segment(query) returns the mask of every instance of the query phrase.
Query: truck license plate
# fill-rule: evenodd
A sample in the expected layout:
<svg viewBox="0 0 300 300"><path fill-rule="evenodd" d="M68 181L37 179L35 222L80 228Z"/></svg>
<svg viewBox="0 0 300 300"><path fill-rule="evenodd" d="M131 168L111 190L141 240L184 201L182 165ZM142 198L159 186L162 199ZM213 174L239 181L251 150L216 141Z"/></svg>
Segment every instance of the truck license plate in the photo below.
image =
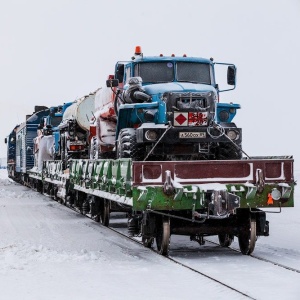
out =
<svg viewBox="0 0 300 300"><path fill-rule="evenodd" d="M206 137L206 133L204 132L179 132L179 138L204 138Z"/></svg>

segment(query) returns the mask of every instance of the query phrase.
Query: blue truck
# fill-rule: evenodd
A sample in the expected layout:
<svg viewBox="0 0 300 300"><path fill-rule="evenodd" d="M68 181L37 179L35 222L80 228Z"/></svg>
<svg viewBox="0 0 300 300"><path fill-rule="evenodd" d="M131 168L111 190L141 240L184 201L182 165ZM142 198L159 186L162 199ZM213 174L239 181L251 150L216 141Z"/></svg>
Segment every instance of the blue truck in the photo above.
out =
<svg viewBox="0 0 300 300"><path fill-rule="evenodd" d="M131 158L135 160L159 160L163 161L184 160L207 160L238 159L242 158L242 129L237 127L232 121L241 105L232 103L219 103L219 93L225 90L220 90L215 78L215 67L217 63L210 59L182 56L149 56L145 57L141 51L140 47L136 47L135 54L130 62L118 62L115 67L115 74L108 79L106 85L114 89L115 99L115 110L117 115L116 134L116 158ZM236 84L236 68L234 64L220 63L227 68L227 83L230 88L225 91L234 89Z"/></svg>
<svg viewBox="0 0 300 300"><path fill-rule="evenodd" d="M49 108L49 114L43 118L39 127L42 131L44 136L45 135L52 135L54 139L53 144L54 142L53 149L53 155L54 159L59 159L61 155L60 138L60 134L59 125L61 124L63 117L64 113L68 107L72 105L74 103L72 102L67 102L62 105L54 106Z"/></svg>

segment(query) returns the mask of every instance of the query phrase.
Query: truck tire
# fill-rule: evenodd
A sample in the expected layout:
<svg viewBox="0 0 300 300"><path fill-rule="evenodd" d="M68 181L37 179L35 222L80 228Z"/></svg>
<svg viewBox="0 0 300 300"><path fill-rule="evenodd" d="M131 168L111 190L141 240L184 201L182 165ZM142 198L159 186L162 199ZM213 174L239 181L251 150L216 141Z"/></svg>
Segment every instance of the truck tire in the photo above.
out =
<svg viewBox="0 0 300 300"><path fill-rule="evenodd" d="M98 142L96 137L94 137L91 139L90 146L90 150L89 148L90 152L90 159L98 159L99 157L99 147Z"/></svg>
<svg viewBox="0 0 300 300"><path fill-rule="evenodd" d="M230 142L226 143L220 143L218 148L216 152L216 159L219 160L226 160L241 159L242 157L242 151L241 144L236 144L236 145Z"/></svg>
<svg viewBox="0 0 300 300"><path fill-rule="evenodd" d="M141 160L141 150L136 140L136 133L135 129L129 128L125 128L120 131L119 136L117 143L117 158L130 158L133 160Z"/></svg>

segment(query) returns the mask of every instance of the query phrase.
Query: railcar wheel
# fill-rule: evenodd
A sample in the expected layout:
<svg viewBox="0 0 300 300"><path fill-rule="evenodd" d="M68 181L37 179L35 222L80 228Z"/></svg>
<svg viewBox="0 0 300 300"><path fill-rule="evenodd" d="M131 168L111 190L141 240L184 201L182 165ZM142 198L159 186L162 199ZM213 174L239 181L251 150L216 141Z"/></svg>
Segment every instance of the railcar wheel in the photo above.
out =
<svg viewBox="0 0 300 300"><path fill-rule="evenodd" d="M107 227L108 225L109 227L110 210L109 200L103 199L103 207L102 207L100 216L101 218L101 224Z"/></svg>
<svg viewBox="0 0 300 300"><path fill-rule="evenodd" d="M229 247L232 243L234 239L234 236L229 234L225 234L223 233L218 235L219 241L220 246L223 247Z"/></svg>
<svg viewBox="0 0 300 300"><path fill-rule="evenodd" d="M142 237L142 242L145 247L150 248L151 248L154 242L154 238L150 237L152 238L150 238L143 236Z"/></svg>
<svg viewBox="0 0 300 300"><path fill-rule="evenodd" d="M252 218L249 218L249 221L243 229L242 228L238 236L239 245L241 253L245 255L250 255L254 250L257 237L256 236L256 220Z"/></svg>
<svg viewBox="0 0 300 300"><path fill-rule="evenodd" d="M37 181L36 185L37 187L37 192L42 193L43 193L43 185L42 181Z"/></svg>
<svg viewBox="0 0 300 300"><path fill-rule="evenodd" d="M59 201L61 204L66 206L67 204L66 196L62 197L64 198L59 198Z"/></svg>
<svg viewBox="0 0 300 300"><path fill-rule="evenodd" d="M160 220L162 221L157 224L156 241L157 249L160 254L166 256L168 256L169 251L170 239L170 219L167 217L165 217Z"/></svg>

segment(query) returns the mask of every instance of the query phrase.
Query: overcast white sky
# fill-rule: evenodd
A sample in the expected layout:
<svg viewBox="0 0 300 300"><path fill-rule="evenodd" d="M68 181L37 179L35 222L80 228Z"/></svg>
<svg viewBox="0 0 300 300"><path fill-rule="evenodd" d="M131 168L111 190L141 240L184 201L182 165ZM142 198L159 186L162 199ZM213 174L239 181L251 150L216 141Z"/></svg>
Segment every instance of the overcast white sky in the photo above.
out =
<svg viewBox="0 0 300 300"><path fill-rule="evenodd" d="M237 125L243 128L244 150L250 155L294 155L297 164L299 136L298 126L300 63L300 0L268 0L264 1L212 0L191 0L187 1L171 0L132 1L114 0L110 1L84 0L0 0L0 90L1 94L0 123L0 157L6 156L6 147L4 139L16 124L23 122L26 114L31 113L35 105L57 105L74 100L104 85L107 75L113 72L116 60L129 60L136 45L141 45L144 55L172 54L193 56L212 57L217 61L235 63L238 69L237 90L221 94L221 101L240 103L242 107L235 120Z"/></svg>

